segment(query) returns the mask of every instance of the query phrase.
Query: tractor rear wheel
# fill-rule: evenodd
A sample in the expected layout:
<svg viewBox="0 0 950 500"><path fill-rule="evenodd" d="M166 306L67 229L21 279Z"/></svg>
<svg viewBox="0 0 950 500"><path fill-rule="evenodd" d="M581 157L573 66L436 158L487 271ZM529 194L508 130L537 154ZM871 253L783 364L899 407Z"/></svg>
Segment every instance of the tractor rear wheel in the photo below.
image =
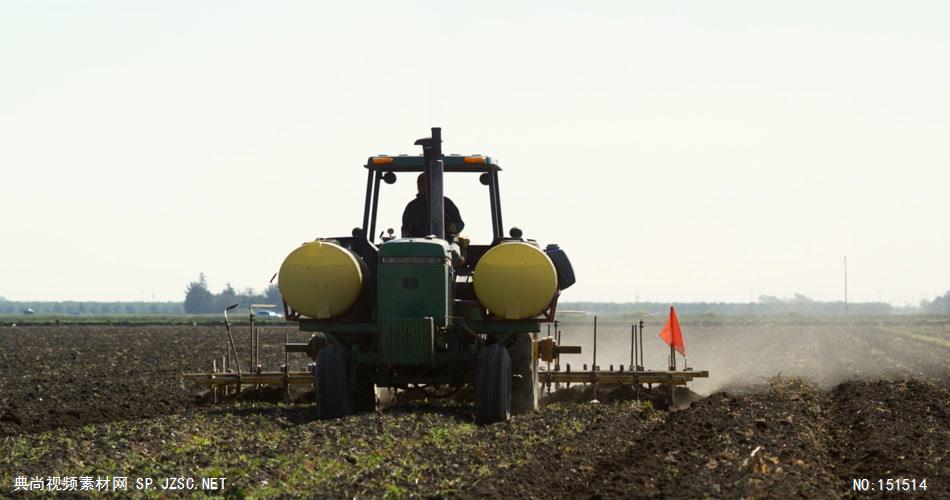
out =
<svg viewBox="0 0 950 500"><path fill-rule="evenodd" d="M512 377L510 356L507 349L500 345L495 344L483 348L479 354L476 378L476 393L475 410L476 422L482 424L488 424L507 421L510 417L511 409L511 387Z"/></svg>
<svg viewBox="0 0 950 500"><path fill-rule="evenodd" d="M319 351L316 362L315 377L315 386L317 409L317 415L319 419L330 419L339 418L353 413L347 393L347 374L348 354L345 349L337 345L328 345Z"/></svg>
<svg viewBox="0 0 950 500"><path fill-rule="evenodd" d="M517 334L516 340L509 348L513 373L515 374L512 384L511 409L513 414L524 414L538 409L539 390L538 379L538 366L532 352L532 339L530 334Z"/></svg>

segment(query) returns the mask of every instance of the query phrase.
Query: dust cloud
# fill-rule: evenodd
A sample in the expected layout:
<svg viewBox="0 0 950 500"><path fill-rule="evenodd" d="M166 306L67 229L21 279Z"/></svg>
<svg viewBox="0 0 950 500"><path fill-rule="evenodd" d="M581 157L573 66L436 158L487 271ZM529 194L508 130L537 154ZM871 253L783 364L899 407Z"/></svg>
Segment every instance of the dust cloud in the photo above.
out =
<svg viewBox="0 0 950 500"><path fill-rule="evenodd" d="M680 316L688 357L688 367L711 372L709 379L697 379L689 385L692 390L705 395L724 389L764 385L769 378L781 375L799 377L827 389L845 380L912 378L940 378L950 376L950 317L916 316L820 318L792 316L758 317ZM601 316L598 320L597 364L603 369L631 365L631 324L639 321L639 317ZM561 365L570 363L572 370L580 369L585 362L590 368L593 360L593 316L571 314L559 316L563 345L582 345L582 354L561 356ZM647 369L664 370L668 367L669 348L658 336L666 318L646 317L643 338L644 364ZM683 359L678 356L678 366L682 368Z"/></svg>

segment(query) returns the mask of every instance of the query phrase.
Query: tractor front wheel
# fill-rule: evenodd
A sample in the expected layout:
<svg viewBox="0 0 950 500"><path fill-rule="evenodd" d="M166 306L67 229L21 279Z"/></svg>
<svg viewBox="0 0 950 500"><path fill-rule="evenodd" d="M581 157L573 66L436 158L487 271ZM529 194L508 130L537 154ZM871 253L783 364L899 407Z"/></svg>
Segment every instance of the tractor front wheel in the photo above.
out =
<svg viewBox="0 0 950 500"><path fill-rule="evenodd" d="M476 393L475 410L476 422L482 424L488 424L507 421L510 417L511 409L511 386L512 376L510 356L507 349L500 345L495 344L483 348L479 354L475 389Z"/></svg>
<svg viewBox="0 0 950 500"><path fill-rule="evenodd" d="M319 351L316 362L315 377L315 386L317 409L317 415L319 419L330 419L339 418L353 413L347 393L347 374L348 354L345 349L337 345L328 345Z"/></svg>

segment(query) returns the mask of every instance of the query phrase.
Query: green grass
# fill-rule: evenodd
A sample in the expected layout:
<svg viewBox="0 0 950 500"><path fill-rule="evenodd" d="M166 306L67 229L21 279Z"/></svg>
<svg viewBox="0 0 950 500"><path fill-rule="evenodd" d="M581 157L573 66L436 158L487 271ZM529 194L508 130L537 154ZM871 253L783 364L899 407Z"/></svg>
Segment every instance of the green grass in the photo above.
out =
<svg viewBox="0 0 950 500"><path fill-rule="evenodd" d="M12 484L16 475L124 475L130 477L227 477L227 496L272 497L320 495L397 498L420 495L439 495L459 492L498 471L518 467L540 459L544 451L583 433L592 416L611 416L639 421L637 408L626 405L563 405L513 419L510 423L479 427L463 416L425 409L395 414L363 415L332 421L314 421L311 406L277 406L260 403L245 403L210 411L57 430L31 435L7 436L0 439L0 484Z"/></svg>

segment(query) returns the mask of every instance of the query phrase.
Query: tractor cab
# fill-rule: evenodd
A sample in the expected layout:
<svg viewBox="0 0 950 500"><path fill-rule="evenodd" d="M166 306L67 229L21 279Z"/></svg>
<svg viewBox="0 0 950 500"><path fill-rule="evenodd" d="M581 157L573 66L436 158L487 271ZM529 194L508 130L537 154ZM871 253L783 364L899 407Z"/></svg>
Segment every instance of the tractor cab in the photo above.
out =
<svg viewBox="0 0 950 500"><path fill-rule="evenodd" d="M470 244L470 240L463 235L444 234L443 238L449 245L456 274L462 276L470 276L481 256L494 245L503 241L522 241L520 229L512 228L509 238L504 236L498 174L502 170L494 159L480 155L444 155L442 173L467 177L487 190L491 221L491 239L484 244ZM392 228L378 233L379 201L386 185L392 185L398 182L414 182L418 173L427 177L426 160L424 155L372 156L366 161L367 178L363 220L362 225L356 232L366 237L367 243L376 247L400 238ZM431 224L431 207L427 206L430 223L429 235L436 236ZM430 185L434 182L427 179L426 184Z"/></svg>

